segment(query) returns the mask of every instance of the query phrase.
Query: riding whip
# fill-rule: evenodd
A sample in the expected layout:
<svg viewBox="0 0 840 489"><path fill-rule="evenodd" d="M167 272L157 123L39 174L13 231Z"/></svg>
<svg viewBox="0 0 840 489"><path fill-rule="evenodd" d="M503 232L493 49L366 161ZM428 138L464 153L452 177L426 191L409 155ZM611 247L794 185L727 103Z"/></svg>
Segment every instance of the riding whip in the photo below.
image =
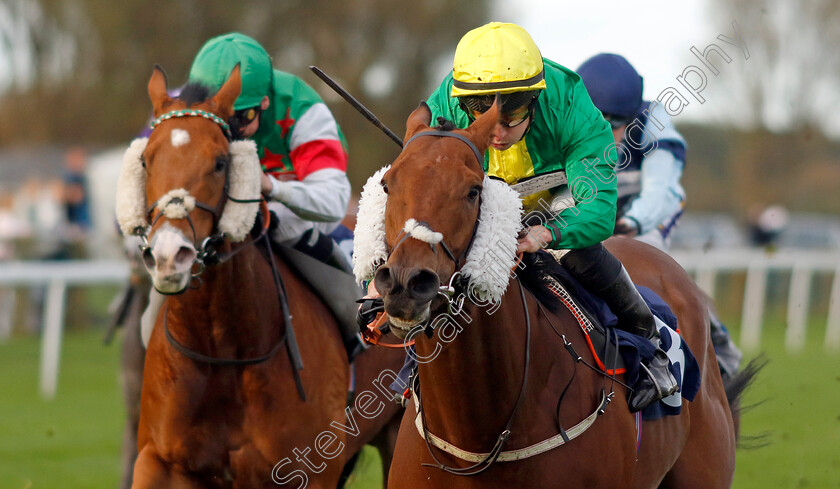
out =
<svg viewBox="0 0 840 489"><path fill-rule="evenodd" d="M401 147L403 147L403 142L401 138L394 133L387 127L368 109L360 102L347 92L344 88L339 85L324 72L319 68L315 66L309 66L310 70L312 71L337 93L356 109L367 119L386 134L389 138L395 142Z"/></svg>

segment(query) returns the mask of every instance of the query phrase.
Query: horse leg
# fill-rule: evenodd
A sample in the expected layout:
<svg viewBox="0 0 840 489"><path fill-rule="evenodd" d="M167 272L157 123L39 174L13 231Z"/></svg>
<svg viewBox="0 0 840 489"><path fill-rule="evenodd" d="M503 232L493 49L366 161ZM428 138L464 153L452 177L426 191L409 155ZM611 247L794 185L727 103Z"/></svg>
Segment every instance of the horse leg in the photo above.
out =
<svg viewBox="0 0 840 489"><path fill-rule="evenodd" d="M123 459L122 481L119 489L129 489L131 485L134 465L138 454L137 434L140 414L140 402L145 356L145 349L142 345L140 331L140 317L148 302L149 286L148 282L133 285L136 289L124 325L124 338L122 343L121 362L121 372L123 396L127 413L122 449Z"/></svg>
<svg viewBox="0 0 840 489"><path fill-rule="evenodd" d="M401 416L394 416L383 429L370 443L373 446L378 450L382 461L383 479L385 488L387 488L387 484L389 473L401 421Z"/></svg>
<svg viewBox="0 0 840 489"><path fill-rule="evenodd" d="M146 446L139 453L134 469L134 479L131 489L205 489L206 485L201 483L193 477L183 472L175 466L167 465L150 446Z"/></svg>

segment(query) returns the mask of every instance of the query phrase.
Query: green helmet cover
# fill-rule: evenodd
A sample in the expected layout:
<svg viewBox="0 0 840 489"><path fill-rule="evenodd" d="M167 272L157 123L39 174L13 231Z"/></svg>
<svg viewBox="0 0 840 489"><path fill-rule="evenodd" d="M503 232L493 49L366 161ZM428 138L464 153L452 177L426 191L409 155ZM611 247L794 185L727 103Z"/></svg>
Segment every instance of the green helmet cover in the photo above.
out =
<svg viewBox="0 0 840 489"><path fill-rule="evenodd" d="M215 37L206 42L199 51L190 69L189 78L190 82L200 82L215 90L219 89L228 78L235 66L239 62L242 78L242 90L234 105L234 111L260 105L263 97L269 95L273 74L273 70L270 57L263 47L255 40L243 34L234 32Z"/></svg>

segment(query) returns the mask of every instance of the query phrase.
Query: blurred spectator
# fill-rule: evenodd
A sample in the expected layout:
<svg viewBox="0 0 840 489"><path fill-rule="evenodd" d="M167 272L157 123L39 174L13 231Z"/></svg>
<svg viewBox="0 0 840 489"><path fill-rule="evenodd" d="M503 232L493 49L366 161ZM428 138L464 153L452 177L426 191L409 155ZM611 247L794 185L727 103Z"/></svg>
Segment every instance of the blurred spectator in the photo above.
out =
<svg viewBox="0 0 840 489"><path fill-rule="evenodd" d="M779 237L787 226L788 218L788 213L784 206L780 205L771 205L766 207L753 207L750 212L748 225L750 233L750 240L753 245L763 247L775 247Z"/></svg>
<svg viewBox="0 0 840 489"><path fill-rule="evenodd" d="M3 193L0 197L0 262L16 258L16 242L29 234L29 230L25 222L14 213L14 201L12 195ZM15 289L0 287L0 344L11 335L17 295Z"/></svg>
<svg viewBox="0 0 840 489"><path fill-rule="evenodd" d="M4 193L0 195L0 261L9 260L16 258L16 251L17 241L26 237L30 234L30 229L26 222L17 215L14 210L14 199L12 195Z"/></svg>
<svg viewBox="0 0 840 489"><path fill-rule="evenodd" d="M86 151L79 147L72 147L65 152L65 172L63 176L64 188L64 203L67 221L69 225L68 232L70 238L81 238L91 225L88 204L88 195L85 174L88 159Z"/></svg>
<svg viewBox="0 0 840 489"><path fill-rule="evenodd" d="M19 258L30 259L44 259L58 255L62 246L60 235L65 223L65 216L62 209L64 198L64 187L61 180L53 180L45 182L35 177L26 180L23 184L15 199L15 213L31 231L27 239L22 241L20 247L16 250Z"/></svg>

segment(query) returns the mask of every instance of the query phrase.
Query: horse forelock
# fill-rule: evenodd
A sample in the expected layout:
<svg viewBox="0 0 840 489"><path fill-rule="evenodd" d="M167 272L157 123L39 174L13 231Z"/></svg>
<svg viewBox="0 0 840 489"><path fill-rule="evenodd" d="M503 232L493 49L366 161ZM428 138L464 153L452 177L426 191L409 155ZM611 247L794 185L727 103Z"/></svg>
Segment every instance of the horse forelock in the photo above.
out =
<svg viewBox="0 0 840 489"><path fill-rule="evenodd" d="M215 93L211 88L199 82L188 82L181 90L176 99L181 101L188 107L204 102L210 99Z"/></svg>
<svg viewBox="0 0 840 489"><path fill-rule="evenodd" d="M442 131L452 131L457 129L453 121L448 120L441 116L437 117L437 124L433 128Z"/></svg>

